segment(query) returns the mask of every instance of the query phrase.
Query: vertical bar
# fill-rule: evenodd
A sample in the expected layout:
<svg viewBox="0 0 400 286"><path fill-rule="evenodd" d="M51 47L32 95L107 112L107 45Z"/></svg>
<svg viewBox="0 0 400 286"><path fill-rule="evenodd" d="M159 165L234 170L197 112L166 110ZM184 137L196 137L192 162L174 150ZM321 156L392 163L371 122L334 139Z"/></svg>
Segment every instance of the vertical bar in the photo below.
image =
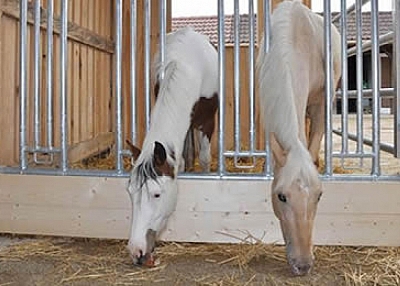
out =
<svg viewBox="0 0 400 286"><path fill-rule="evenodd" d="M395 157L400 158L400 0L393 0L393 25L394 25L393 29L394 33L393 62L393 78L395 90L395 102L394 104L395 108L394 115L395 113L394 122L394 153Z"/></svg>
<svg viewBox="0 0 400 286"><path fill-rule="evenodd" d="M238 154L241 148L240 143L241 139L240 120L240 94L241 96L240 87L240 36L239 32L240 26L240 21L239 0L234 0L234 145L235 153L234 158L235 166L237 166Z"/></svg>
<svg viewBox="0 0 400 286"><path fill-rule="evenodd" d="M271 5L270 0L264 0L263 2L264 30L263 34L264 44L264 53L268 53L270 48L271 38ZM266 159L264 170L265 168L265 172L266 176L269 176L273 174L271 166L272 160L271 156L271 152L269 142L269 135L267 132L265 135L265 146L266 154L265 161Z"/></svg>
<svg viewBox="0 0 400 286"><path fill-rule="evenodd" d="M130 48L131 60L130 64L131 82L130 81L131 89L131 96L130 94L131 100L130 110L131 116L131 133L130 137L133 144L137 145L137 141L136 116L137 116L136 111L136 95L137 97L136 88L136 84L137 76L136 71L137 43L137 0L130 0L130 10L131 14L130 15L131 25L130 30L131 44Z"/></svg>
<svg viewBox="0 0 400 286"><path fill-rule="evenodd" d="M341 55L342 69L341 71L342 75L341 80L342 98L341 102L342 110L341 118L342 132L342 149L341 154L348 154L348 65L347 42L347 14L346 7L347 1L343 0L341 2L341 16L340 20L341 40Z"/></svg>
<svg viewBox="0 0 400 286"><path fill-rule="evenodd" d="M160 81L163 80L164 76L165 55L166 35L166 0L160 0L160 12L159 16L160 20L160 37L159 41L160 41L159 47L160 59L161 65L162 67L160 75Z"/></svg>
<svg viewBox="0 0 400 286"><path fill-rule="evenodd" d="M264 42L264 51L266 54L269 50L270 44L270 38L271 32L270 34L271 28L271 5L270 1L272 0L264 0L264 5L263 9L264 17L264 36L263 34Z"/></svg>
<svg viewBox="0 0 400 286"><path fill-rule="evenodd" d="M53 0L48 0L47 5L47 21L48 25L47 26L47 64L46 68L47 72L47 132L48 136L47 139L47 143L49 148L53 147L53 88L52 90L53 82L52 68L53 60L53 5Z"/></svg>
<svg viewBox="0 0 400 286"><path fill-rule="evenodd" d="M115 89L116 97L116 139L116 169L119 174L123 171L123 163L121 154L122 152L122 89L121 79L122 57L122 0L116 0L115 3L115 53L115 83L116 91Z"/></svg>
<svg viewBox="0 0 400 286"><path fill-rule="evenodd" d="M357 100L357 119L356 117L357 142L356 153L363 153L363 62L362 39L362 1L357 0L355 4L356 6L356 78Z"/></svg>
<svg viewBox="0 0 400 286"><path fill-rule="evenodd" d="M254 54L255 56L255 32L254 25L255 27L254 5L253 0L249 0L249 111L250 117L249 128L250 128L249 132L250 152L253 153L255 149L255 94L254 90L255 90L254 86L255 80L255 62L254 64L255 59Z"/></svg>
<svg viewBox="0 0 400 286"><path fill-rule="evenodd" d="M218 66L219 70L219 123L218 127L219 151L219 167L218 172L220 177L224 176L225 170L225 162L224 158L225 142L224 138L225 130L225 74L225 44L224 21L224 0L218 0L218 58L219 62Z"/></svg>
<svg viewBox="0 0 400 286"><path fill-rule="evenodd" d="M145 8L144 15L145 13L144 40L144 46L145 50L144 59L144 65L145 73L144 80L145 88L144 86L145 99L145 103L146 133L149 129L150 125L150 111L151 101L150 94L151 96L150 89L150 52L151 47L150 43L151 37L150 33L151 29L151 0L145 0Z"/></svg>
<svg viewBox="0 0 400 286"><path fill-rule="evenodd" d="M40 0L35 0L34 7L34 88L34 144L35 148L39 148L40 142L41 129L40 114L40 81L39 83L40 77L40 11L41 5Z"/></svg>
<svg viewBox="0 0 400 286"><path fill-rule="evenodd" d="M333 71L332 73L333 64L333 60L331 52L331 47L332 43L331 36L331 0L324 0L324 41L325 63L326 61L325 70L325 85L326 101L325 112L326 116L325 125L325 175L332 175L332 112L333 90L332 79Z"/></svg>
<svg viewBox="0 0 400 286"><path fill-rule="evenodd" d="M373 108L372 112L373 126L373 131L372 138L373 142L372 149L373 154L372 165L372 175L378 176L380 173L380 131L379 113L380 113L379 81L380 77L380 60L378 35L378 15L379 11L378 6L378 0L371 0L371 39L372 43L371 50L372 83L372 98Z"/></svg>
<svg viewBox="0 0 400 286"><path fill-rule="evenodd" d="M67 37L68 7L68 1L64 0L61 4L61 26L60 39L61 43L60 50L60 90L61 112L60 111L61 120L61 168L63 172L67 171L68 166L67 149L68 127L67 122L67 68L68 70L67 62Z"/></svg>
<svg viewBox="0 0 400 286"><path fill-rule="evenodd" d="M27 0L22 0L20 3L20 168L24 171L27 167L27 155L25 151L27 142L26 142L27 108Z"/></svg>

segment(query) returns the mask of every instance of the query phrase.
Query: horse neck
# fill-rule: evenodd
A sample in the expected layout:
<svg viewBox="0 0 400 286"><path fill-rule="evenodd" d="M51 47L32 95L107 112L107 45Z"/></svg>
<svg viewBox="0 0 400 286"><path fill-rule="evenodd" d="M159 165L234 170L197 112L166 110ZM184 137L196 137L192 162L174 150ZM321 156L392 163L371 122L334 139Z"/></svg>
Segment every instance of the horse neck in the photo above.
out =
<svg viewBox="0 0 400 286"><path fill-rule="evenodd" d="M163 144L165 148L173 149L169 151L176 153L177 159L181 156L186 135L187 132L190 126L191 116L192 109L195 103L195 99L192 97L183 95L178 97L180 99L175 101L170 95L164 94L159 97L153 110L150 127L145 139L143 146L143 149L152 148L154 142L157 141Z"/></svg>

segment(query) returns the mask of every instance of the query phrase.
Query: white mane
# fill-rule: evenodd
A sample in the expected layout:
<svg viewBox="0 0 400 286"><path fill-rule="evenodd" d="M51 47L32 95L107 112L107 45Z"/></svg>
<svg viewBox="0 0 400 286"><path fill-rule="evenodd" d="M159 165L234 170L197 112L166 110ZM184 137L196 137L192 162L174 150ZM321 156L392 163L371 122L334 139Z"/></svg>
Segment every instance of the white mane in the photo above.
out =
<svg viewBox="0 0 400 286"><path fill-rule="evenodd" d="M218 61L217 53L210 43L207 37L196 32L190 28L185 28L172 33L168 34L166 39L165 60L163 67L160 61L160 54L156 54L153 62L156 79L160 78L161 71L164 70L164 79L158 83L160 84L157 99L152 111L151 118L150 127L143 144L142 151L136 162L133 173L138 166L144 162L151 162L152 158L155 140L161 143L167 150L167 154L175 154L176 160L169 155L167 159L171 165L175 165L176 169L183 149L184 140L188 129L190 125L191 114L194 104L198 101L200 97L210 97L218 90L218 72L215 72Z"/></svg>
<svg viewBox="0 0 400 286"><path fill-rule="evenodd" d="M296 44L294 42L295 36L293 31L300 18L303 21L308 15L303 11L306 9L299 1L283 1L275 10L271 17L272 26L271 45L268 53L264 54L264 39L262 40L257 61L257 69L259 81L259 90L264 119L265 129L268 133L273 132L284 150L288 151L287 163L284 167L285 177L285 181L289 183L298 176L305 174L313 175L317 174L310 155L308 151L299 138L299 132L304 132L304 130L299 130L299 120L304 120L305 114L305 105L299 104L299 99L295 96L308 96L308 88L309 82L301 82L300 84L305 87L303 91L294 90L294 86L299 86L298 81L302 79L294 72L295 68L298 63L298 57L294 48ZM307 29L314 24L308 22L304 28ZM297 95L296 92L299 93L303 92L304 94ZM291 178L286 178L287 173Z"/></svg>

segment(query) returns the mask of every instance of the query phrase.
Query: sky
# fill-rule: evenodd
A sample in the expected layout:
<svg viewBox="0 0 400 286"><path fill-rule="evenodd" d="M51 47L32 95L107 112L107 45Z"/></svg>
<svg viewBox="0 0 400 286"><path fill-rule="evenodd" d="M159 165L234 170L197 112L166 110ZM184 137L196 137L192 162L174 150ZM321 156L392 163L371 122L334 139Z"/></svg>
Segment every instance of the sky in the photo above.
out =
<svg viewBox="0 0 400 286"><path fill-rule="evenodd" d="M217 0L172 0L172 17L193 16L200 16L217 15ZM378 0L379 11L390 11L392 6L392 0ZM319 12L323 11L323 0L312 0L312 8L315 12ZM224 0L224 4L225 14L233 14L233 4L234 0ZM249 0L239 0L240 12L242 14L247 13ZM340 0L331 0L331 7L332 11L340 11ZM370 3L366 3L363 8L363 11L370 11ZM351 5L356 1L352 0L347 0L347 6ZM254 0L255 10L256 12L257 1L258 0Z"/></svg>

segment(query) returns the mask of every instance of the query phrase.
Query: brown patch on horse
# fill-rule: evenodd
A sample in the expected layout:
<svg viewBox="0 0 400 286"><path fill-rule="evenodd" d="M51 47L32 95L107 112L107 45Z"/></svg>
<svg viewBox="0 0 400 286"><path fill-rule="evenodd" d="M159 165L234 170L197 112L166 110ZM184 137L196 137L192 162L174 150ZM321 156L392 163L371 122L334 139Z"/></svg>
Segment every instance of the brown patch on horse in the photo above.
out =
<svg viewBox="0 0 400 286"><path fill-rule="evenodd" d="M141 150L137 147L128 139L126 139L126 142L130 151L131 151L133 160L136 160L139 156L141 152Z"/></svg>
<svg viewBox="0 0 400 286"><path fill-rule="evenodd" d="M215 114L218 108L218 94L215 92L211 98L202 97L197 101L193 107L191 115L191 128L196 128L203 132L208 138L210 140L214 130L215 120Z"/></svg>
<svg viewBox="0 0 400 286"><path fill-rule="evenodd" d="M167 161L167 156L166 151L163 145L160 143L156 141L155 143L153 159L154 168L158 176L168 176L172 178L174 178L175 177L174 172L174 168Z"/></svg>

